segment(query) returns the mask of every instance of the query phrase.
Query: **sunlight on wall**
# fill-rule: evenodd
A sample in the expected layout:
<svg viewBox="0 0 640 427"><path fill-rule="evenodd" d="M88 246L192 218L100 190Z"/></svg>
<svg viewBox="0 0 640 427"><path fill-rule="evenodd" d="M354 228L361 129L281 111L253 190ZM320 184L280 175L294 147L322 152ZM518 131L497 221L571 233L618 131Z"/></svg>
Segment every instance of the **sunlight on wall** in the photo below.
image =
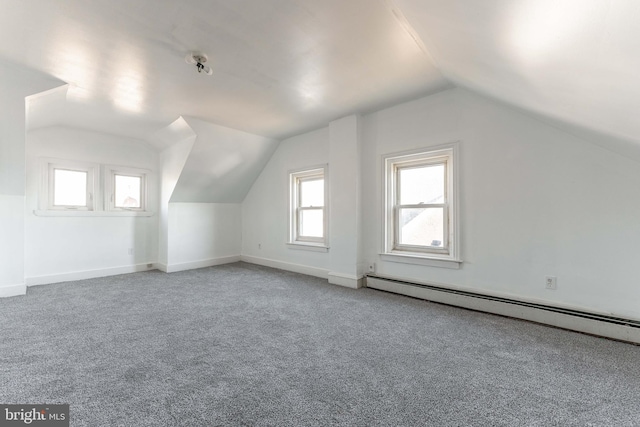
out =
<svg viewBox="0 0 640 427"><path fill-rule="evenodd" d="M524 61L537 63L543 61L554 54L570 48L577 38L597 20L605 14L608 7L608 1L588 0L526 0L521 2L514 3L514 7L509 10L505 17L508 27L508 40L515 51Z"/></svg>

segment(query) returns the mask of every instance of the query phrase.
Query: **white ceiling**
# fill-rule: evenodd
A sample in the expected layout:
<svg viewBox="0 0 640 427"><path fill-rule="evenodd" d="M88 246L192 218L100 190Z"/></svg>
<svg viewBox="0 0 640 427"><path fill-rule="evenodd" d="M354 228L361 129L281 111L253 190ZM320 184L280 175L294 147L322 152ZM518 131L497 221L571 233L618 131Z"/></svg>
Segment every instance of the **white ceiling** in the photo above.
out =
<svg viewBox="0 0 640 427"><path fill-rule="evenodd" d="M316 128L344 115L372 110L439 90L449 85L386 1L367 0L56 0L3 0L0 4L0 58L38 70L69 83L68 89L36 97L30 107L30 125L34 128L61 124L88 128L146 139L181 116L188 116L264 136L280 138ZM193 50L205 52L214 71L211 77L197 73L196 67L185 62L184 57Z"/></svg>
<svg viewBox="0 0 640 427"><path fill-rule="evenodd" d="M430 52L440 71L450 81L550 119L552 123L583 136L585 128L602 138L604 134L640 143L640 121L634 116L640 109L640 24L640 0L395 0Z"/></svg>
<svg viewBox="0 0 640 427"><path fill-rule="evenodd" d="M46 73L70 84L67 88L35 98L30 108L30 127L63 124L147 139L182 116L189 116L236 129L278 139L326 125L329 121L353 113L370 111L446 88L453 84L480 92L579 132L586 130L640 144L640 122L633 113L640 110L640 84L637 76L640 65L640 1L634 0L155 0L1 0L0 5L0 58ZM214 76L197 74L195 66L186 64L183 57L192 49L208 53Z"/></svg>

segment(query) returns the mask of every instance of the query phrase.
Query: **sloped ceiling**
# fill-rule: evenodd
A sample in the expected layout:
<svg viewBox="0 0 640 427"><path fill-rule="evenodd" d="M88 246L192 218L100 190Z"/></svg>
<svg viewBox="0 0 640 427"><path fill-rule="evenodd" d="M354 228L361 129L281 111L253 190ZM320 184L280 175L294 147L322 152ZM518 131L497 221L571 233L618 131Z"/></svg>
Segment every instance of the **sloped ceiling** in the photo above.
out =
<svg viewBox="0 0 640 427"><path fill-rule="evenodd" d="M640 108L640 81L637 74L640 69L640 1L629 0L394 0L423 42L443 75L458 86L463 86L547 118L556 125L588 138L590 129L601 139L608 136L640 143L640 121L635 117Z"/></svg>
<svg viewBox="0 0 640 427"><path fill-rule="evenodd" d="M449 84L384 1L366 0L90 0L3 0L0 4L0 57L58 78L70 85L65 99L53 96L50 103L44 97L31 116L31 127L67 125L146 139L181 116L188 116L251 133L280 139L325 125L330 121L357 111L369 111L440 90ZM185 57L191 50L207 53L214 73L211 77L197 73L196 66L185 63Z"/></svg>
<svg viewBox="0 0 640 427"><path fill-rule="evenodd" d="M350 114L368 112L457 85L493 97L586 139L592 139L624 154L640 156L640 122L633 114L640 109L640 84L636 75L640 67L640 3L636 0L156 0L3 0L0 4L0 59L68 83L67 88L34 98L29 111L29 128L62 125L84 128L146 140L162 151L169 143L157 135L181 116L203 122L194 150L220 150L207 127L218 126L265 137L264 150L271 150L271 142L326 125L330 121ZM213 183L199 175L205 166L197 155L187 161L177 193L190 200L204 195L191 193L186 184ZM201 74L183 60L194 49L208 53L214 73L212 77ZM244 187L246 178L258 173L253 169L237 181ZM228 193L204 197L228 200ZM242 150L242 155L251 160L250 152Z"/></svg>

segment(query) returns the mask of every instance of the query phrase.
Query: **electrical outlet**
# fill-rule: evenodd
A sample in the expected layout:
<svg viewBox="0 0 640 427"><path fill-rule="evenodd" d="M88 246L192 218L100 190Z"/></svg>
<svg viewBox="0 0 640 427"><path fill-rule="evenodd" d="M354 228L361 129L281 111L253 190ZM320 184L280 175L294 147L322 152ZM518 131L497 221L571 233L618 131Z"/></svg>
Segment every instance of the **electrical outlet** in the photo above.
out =
<svg viewBox="0 0 640 427"><path fill-rule="evenodd" d="M555 290L557 289L557 277L553 276L546 276L545 279L545 285L546 289Z"/></svg>
<svg viewBox="0 0 640 427"><path fill-rule="evenodd" d="M153 263L148 263L147 266L147 268L152 268L153 267Z"/></svg>
<svg viewBox="0 0 640 427"><path fill-rule="evenodd" d="M258 243L258 249L261 249L261 243Z"/></svg>
<svg viewBox="0 0 640 427"><path fill-rule="evenodd" d="M371 273L375 273L375 263L372 263L368 264L368 272Z"/></svg>

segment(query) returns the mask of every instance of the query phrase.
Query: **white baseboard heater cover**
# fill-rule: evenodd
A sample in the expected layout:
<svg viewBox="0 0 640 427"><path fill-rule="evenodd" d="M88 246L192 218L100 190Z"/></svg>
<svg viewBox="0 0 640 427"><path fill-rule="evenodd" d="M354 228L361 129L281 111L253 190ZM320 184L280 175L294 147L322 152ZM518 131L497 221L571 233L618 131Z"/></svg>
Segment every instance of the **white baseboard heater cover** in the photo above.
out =
<svg viewBox="0 0 640 427"><path fill-rule="evenodd" d="M366 287L431 301L535 322L561 328L628 342L640 344L640 325L639 321L535 303L487 295L426 284L421 284L398 279L375 276L366 276Z"/></svg>

